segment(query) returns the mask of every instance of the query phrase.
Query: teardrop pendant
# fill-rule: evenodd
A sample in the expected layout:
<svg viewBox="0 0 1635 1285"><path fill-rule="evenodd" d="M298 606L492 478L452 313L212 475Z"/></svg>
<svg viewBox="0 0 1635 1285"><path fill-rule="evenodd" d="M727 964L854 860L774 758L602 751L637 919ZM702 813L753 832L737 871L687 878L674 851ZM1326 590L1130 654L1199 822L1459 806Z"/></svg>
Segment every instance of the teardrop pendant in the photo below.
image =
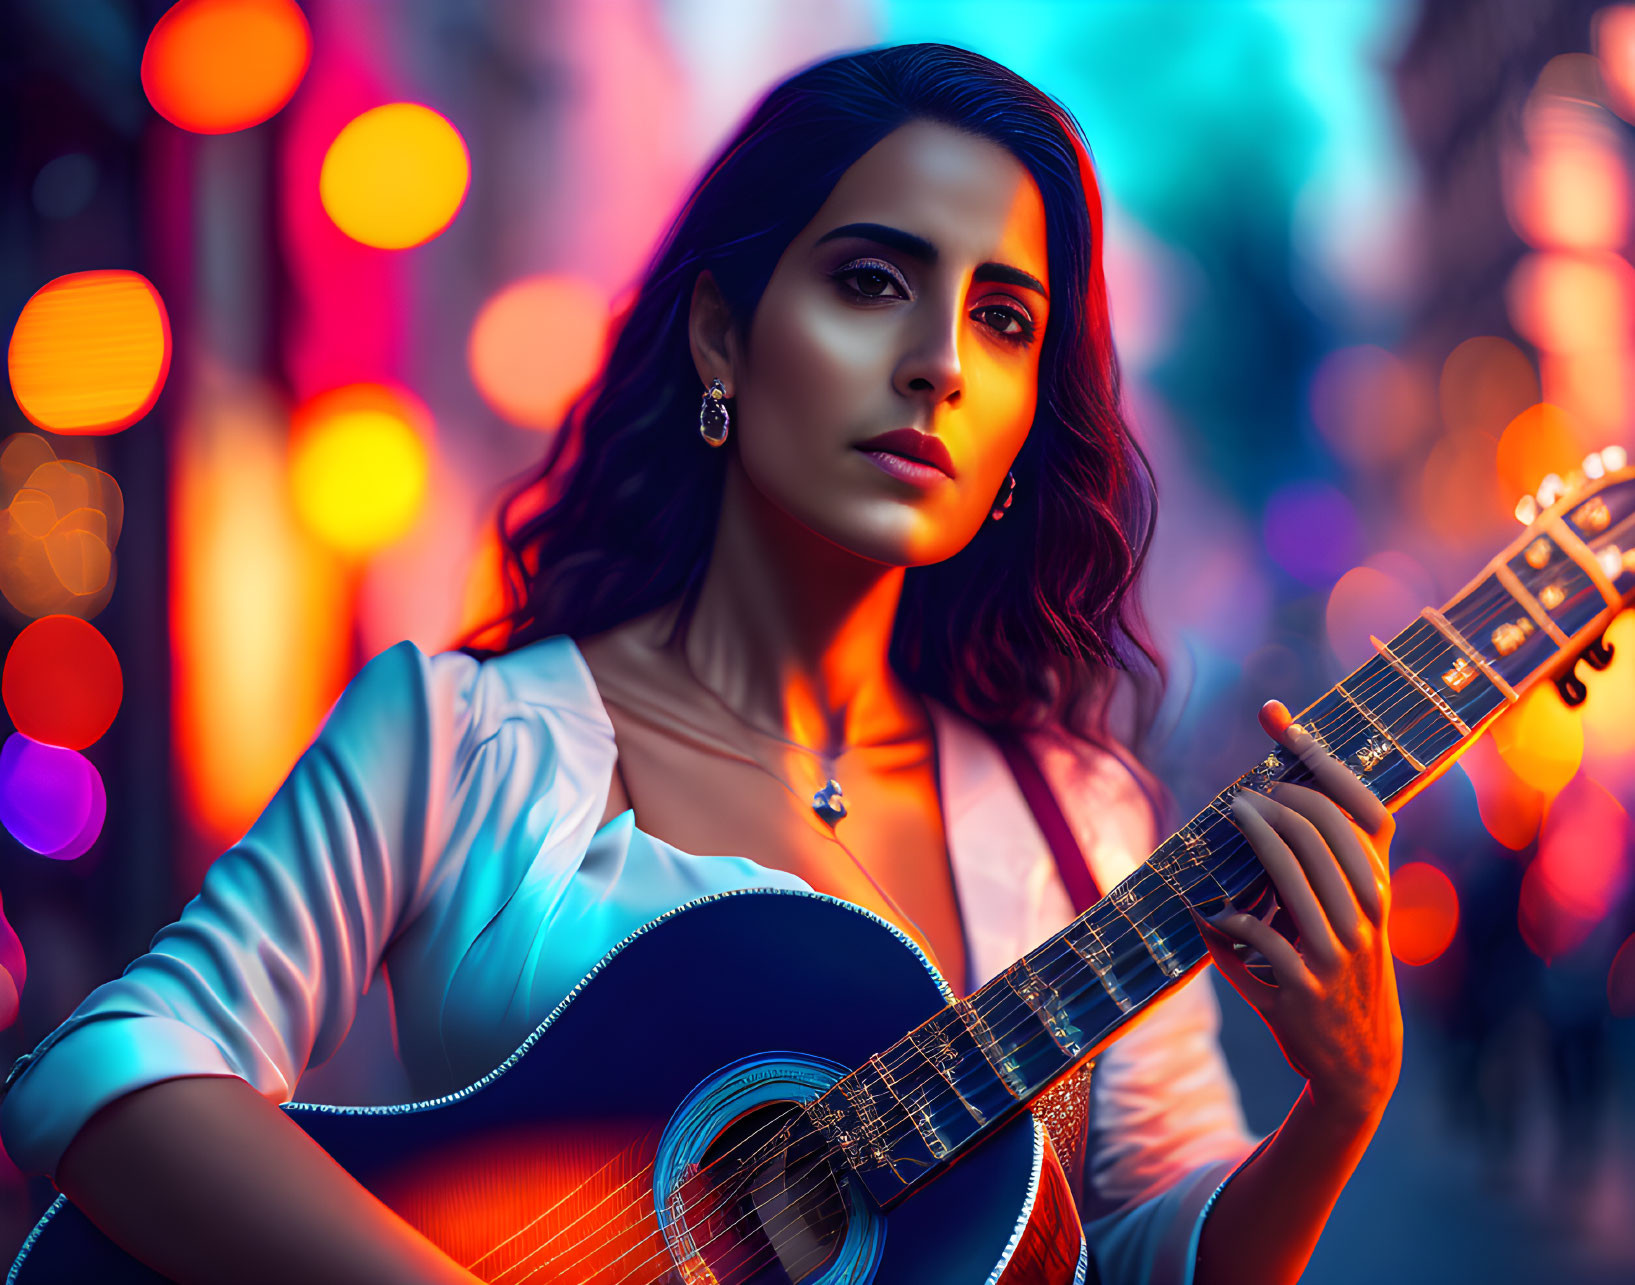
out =
<svg viewBox="0 0 1635 1285"><path fill-rule="evenodd" d="M725 390L721 379L714 379L702 400L699 421L699 432L704 441L712 447L720 447L727 440L730 423L730 415L725 405Z"/></svg>
<svg viewBox="0 0 1635 1285"><path fill-rule="evenodd" d="M842 788L837 780L830 778L824 788L814 794L812 800L812 808L820 818L833 829L839 820L848 814L842 795Z"/></svg>

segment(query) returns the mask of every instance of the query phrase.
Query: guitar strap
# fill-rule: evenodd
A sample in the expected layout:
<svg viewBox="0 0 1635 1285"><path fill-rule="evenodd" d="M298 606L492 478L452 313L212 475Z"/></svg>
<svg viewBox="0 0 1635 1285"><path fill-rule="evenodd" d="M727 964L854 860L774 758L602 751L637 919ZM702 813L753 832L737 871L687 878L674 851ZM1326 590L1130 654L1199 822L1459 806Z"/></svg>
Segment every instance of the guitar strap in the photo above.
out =
<svg viewBox="0 0 1635 1285"><path fill-rule="evenodd" d="M1073 906L1075 916L1081 914L1100 899L1098 886L1082 851L1044 773L1019 735L997 736L997 743L1052 853L1059 876Z"/></svg>

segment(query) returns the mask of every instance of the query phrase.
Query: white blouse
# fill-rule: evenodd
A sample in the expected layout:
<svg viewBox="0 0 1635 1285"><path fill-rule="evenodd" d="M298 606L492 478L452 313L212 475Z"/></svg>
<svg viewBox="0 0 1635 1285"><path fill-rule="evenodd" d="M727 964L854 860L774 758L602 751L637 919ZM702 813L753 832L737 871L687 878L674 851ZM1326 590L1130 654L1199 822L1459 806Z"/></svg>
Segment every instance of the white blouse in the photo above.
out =
<svg viewBox="0 0 1635 1285"><path fill-rule="evenodd" d="M747 887L808 889L803 880L740 857L688 854L636 828L630 809L600 827L616 759L613 728L578 646L559 635L482 663L457 651L428 656L406 641L378 655L349 683L314 740L249 832L211 865L199 894L119 979L101 985L32 1053L0 1105L0 1138L24 1172L52 1173L77 1130L102 1105L144 1086L181 1075L240 1076L270 1100L384 1102L426 1099L466 1088L507 1058L611 947L656 916L703 895ZM1103 1282L1190 1285L1203 1216L1219 1187L1254 1148L1217 1042L1219 1011L1208 979L1197 976L1100 1057L1092 1081L1083 1198L1085 1237ZM976 723L931 701L948 842L975 986L1073 918L1048 847L998 749ZM1117 757L1056 732L1029 741L1103 890L1122 880L1154 845L1147 806L1130 774ZM351 1096L323 1096L325 1082Z"/></svg>

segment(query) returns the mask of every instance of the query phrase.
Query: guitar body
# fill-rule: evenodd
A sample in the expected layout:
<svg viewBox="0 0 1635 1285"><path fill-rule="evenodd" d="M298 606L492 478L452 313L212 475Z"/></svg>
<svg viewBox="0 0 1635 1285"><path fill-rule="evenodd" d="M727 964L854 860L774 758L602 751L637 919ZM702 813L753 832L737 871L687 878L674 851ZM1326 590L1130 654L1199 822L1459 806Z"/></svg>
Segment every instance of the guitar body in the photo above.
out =
<svg viewBox="0 0 1635 1285"><path fill-rule="evenodd" d="M706 898L657 919L609 953L510 1060L470 1089L433 1101L386 1109L288 1105L293 1118L352 1175L462 1265L489 1282L749 1285L996 1281L1021 1239L1047 1157L1041 1132L1025 1112L902 1202L882 1211L843 1168L824 1162L818 1141L757 1169L736 1163L802 1114L785 1104L809 1099L943 1006L949 998L919 951L880 918L815 894L753 891ZM8 1282L160 1280L117 1249L63 1198L42 1219L13 1266ZM1063 1232L1079 1256L1076 1224Z"/></svg>

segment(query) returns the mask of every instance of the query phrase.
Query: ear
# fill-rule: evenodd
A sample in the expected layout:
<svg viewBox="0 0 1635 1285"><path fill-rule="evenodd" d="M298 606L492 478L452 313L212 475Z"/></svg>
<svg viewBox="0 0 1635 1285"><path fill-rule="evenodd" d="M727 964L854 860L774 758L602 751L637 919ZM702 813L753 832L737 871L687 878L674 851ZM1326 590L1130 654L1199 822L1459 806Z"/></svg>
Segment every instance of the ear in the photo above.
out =
<svg viewBox="0 0 1635 1285"><path fill-rule="evenodd" d="M735 396L741 356L737 327L729 307L711 273L705 269L696 279L692 296L688 329L691 354L701 382L707 387L713 379L722 379L728 397Z"/></svg>

